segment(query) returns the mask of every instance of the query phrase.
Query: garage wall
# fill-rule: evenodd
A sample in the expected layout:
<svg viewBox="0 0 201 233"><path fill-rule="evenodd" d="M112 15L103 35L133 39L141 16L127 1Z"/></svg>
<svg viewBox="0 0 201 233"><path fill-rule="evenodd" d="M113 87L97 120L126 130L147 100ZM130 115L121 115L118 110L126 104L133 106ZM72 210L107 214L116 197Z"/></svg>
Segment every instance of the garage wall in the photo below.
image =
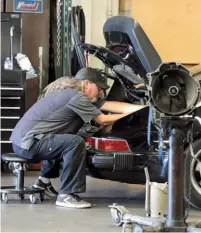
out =
<svg viewBox="0 0 201 233"><path fill-rule="evenodd" d="M132 13L132 0L120 0L119 3L119 15L126 16L127 16L131 17Z"/></svg>
<svg viewBox="0 0 201 233"><path fill-rule="evenodd" d="M5 11L4 10L4 2L5 1L1 0L0 1L1 12Z"/></svg>
<svg viewBox="0 0 201 233"><path fill-rule="evenodd" d="M180 62L184 64L196 64L201 62L201 17L201 1L199 0L140 0L132 0L132 17L137 19L149 37L159 53L163 61L176 61Z"/></svg>

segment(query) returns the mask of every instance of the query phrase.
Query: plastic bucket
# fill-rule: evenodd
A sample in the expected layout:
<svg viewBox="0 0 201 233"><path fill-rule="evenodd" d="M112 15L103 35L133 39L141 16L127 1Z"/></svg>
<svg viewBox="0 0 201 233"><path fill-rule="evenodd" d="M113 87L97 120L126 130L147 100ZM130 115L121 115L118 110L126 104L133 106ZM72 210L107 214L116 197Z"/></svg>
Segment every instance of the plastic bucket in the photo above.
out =
<svg viewBox="0 0 201 233"><path fill-rule="evenodd" d="M168 187L167 183L162 183L150 182L150 217L163 217L166 213L167 215L168 207Z"/></svg>

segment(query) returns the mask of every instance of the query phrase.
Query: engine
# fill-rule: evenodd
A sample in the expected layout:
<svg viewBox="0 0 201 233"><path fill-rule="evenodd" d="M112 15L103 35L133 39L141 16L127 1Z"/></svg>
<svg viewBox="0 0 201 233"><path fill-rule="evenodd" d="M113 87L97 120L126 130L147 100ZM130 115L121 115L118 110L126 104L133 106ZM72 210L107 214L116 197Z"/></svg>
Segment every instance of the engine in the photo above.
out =
<svg viewBox="0 0 201 233"><path fill-rule="evenodd" d="M149 80L149 84L148 86L150 110L149 115L148 139L151 141L150 136L150 128L152 123L157 129L158 131L158 144L159 156L163 162L162 158L166 157L169 147L167 134L168 126L169 119L179 118L183 118L188 117L192 115L200 98L200 84L183 65L176 63L172 62L170 63L165 63L161 64L157 70L151 73L147 74Z"/></svg>

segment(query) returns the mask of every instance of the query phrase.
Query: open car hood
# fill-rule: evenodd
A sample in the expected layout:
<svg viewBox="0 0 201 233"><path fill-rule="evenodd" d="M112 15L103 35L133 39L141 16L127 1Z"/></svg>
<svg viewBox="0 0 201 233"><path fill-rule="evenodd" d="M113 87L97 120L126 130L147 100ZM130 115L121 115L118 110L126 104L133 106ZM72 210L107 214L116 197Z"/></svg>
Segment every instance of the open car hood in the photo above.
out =
<svg viewBox="0 0 201 233"><path fill-rule="evenodd" d="M83 44L82 47L85 50L90 54L91 54L101 60L106 66L112 70L118 75L122 76L131 82L136 85L136 84L143 83L143 82L146 83L146 79L145 79L141 77L137 74L135 72L135 66L122 58L122 57L108 49L104 47L92 45L93 44Z"/></svg>

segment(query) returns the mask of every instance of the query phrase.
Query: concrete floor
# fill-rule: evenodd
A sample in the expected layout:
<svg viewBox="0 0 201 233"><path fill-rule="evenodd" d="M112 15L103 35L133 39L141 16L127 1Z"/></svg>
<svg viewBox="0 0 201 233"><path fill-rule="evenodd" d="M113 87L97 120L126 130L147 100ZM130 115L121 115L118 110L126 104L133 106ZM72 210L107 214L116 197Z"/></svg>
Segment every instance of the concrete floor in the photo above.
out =
<svg viewBox="0 0 201 233"><path fill-rule="evenodd" d="M91 209L76 210L57 207L54 204L54 200L47 199L42 203L31 205L28 199L22 202L14 195L10 195L8 204L1 204L1 232L77 232L121 232L122 228L113 225L110 213L108 206L114 202L123 205L134 214L145 215L144 208L145 187L140 185L133 185L123 184L115 182L105 181L94 179L87 177L87 192L81 196L86 200L92 202L95 206ZM7 175L3 174L1 180L1 185L12 185L15 181L15 177L11 174ZM25 185L32 185L37 176L37 172L26 172ZM196 210L191 210L190 215L190 220L197 221L201 219L201 213ZM59 180L57 179L52 181L57 189L59 185Z"/></svg>

